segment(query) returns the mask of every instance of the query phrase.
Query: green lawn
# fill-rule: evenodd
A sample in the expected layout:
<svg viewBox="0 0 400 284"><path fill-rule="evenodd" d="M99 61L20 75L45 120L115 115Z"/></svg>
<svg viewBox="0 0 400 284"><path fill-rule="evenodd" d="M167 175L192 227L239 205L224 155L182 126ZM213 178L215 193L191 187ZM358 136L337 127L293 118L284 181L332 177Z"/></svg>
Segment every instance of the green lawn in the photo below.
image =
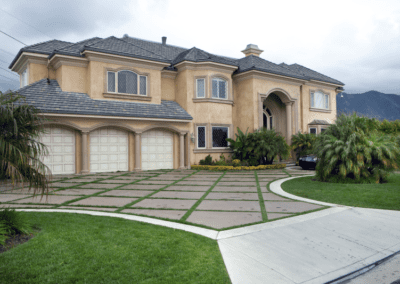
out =
<svg viewBox="0 0 400 284"><path fill-rule="evenodd" d="M148 283L231 283L216 241L195 234L163 227L116 218L63 213L30 213L24 212L40 230L36 236L27 242L4 253L0 254L0 283Z"/></svg>
<svg viewBox="0 0 400 284"><path fill-rule="evenodd" d="M298 178L284 182L281 187L285 191L291 194L320 201L350 206L381 209L396 210L400 210L400 174L393 174L388 178L388 183L382 184L337 184L324 182L312 181L313 177L304 177Z"/></svg>

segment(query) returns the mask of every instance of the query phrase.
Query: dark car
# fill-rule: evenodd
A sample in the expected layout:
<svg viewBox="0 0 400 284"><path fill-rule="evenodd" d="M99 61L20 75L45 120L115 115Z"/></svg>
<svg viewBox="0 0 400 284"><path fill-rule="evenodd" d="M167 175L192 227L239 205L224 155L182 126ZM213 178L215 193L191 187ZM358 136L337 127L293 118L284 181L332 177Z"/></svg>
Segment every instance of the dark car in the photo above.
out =
<svg viewBox="0 0 400 284"><path fill-rule="evenodd" d="M312 155L309 155L303 156L299 158L299 166L304 170L313 168L314 169L315 169L318 159L316 155L310 154Z"/></svg>

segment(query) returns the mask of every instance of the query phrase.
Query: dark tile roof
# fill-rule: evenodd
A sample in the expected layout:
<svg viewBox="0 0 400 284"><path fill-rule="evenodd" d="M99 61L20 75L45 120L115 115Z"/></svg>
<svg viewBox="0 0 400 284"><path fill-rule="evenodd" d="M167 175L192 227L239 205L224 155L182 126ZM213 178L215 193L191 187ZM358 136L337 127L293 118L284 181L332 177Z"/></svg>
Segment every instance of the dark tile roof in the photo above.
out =
<svg viewBox="0 0 400 284"><path fill-rule="evenodd" d="M238 60L239 62L239 68L235 72L236 74L245 72L251 70L257 70L275 74L302 79L307 79L303 75L291 70L278 65L274 63L268 61L260 57L253 55L248 56Z"/></svg>
<svg viewBox="0 0 400 284"><path fill-rule="evenodd" d="M192 48L187 50L180 53L172 62L173 65L183 61L202 62L214 62L231 65L234 66L238 66L238 62L237 60L229 59L225 57L217 56L206 52L202 50L195 47Z"/></svg>
<svg viewBox="0 0 400 284"><path fill-rule="evenodd" d="M171 70L176 70L173 65L183 61L202 62L210 61L235 66L239 68L234 72L237 74L251 70L257 70L274 74L307 80L316 80L341 85L345 85L339 81L297 64L288 65L284 63L276 64L268 61L260 57L252 55L239 59L237 59L211 54L195 47L188 49L171 45L125 36L121 38L112 37L104 39L96 37L76 43L72 43L54 40L26 47L21 50L11 64L9 68L11 68L23 51L27 51L48 54L50 58L55 54L64 54L74 56L81 56L81 52L85 50L89 50L119 55L139 58L168 63L172 64L164 69Z"/></svg>
<svg viewBox="0 0 400 284"><path fill-rule="evenodd" d="M37 82L20 89L17 92L25 97L27 103L33 105L44 113L76 114L83 115L98 115L107 116L130 117L173 119L193 120L193 118L177 103L173 101L161 101L161 104L154 104L130 102L106 100L97 100L91 99L86 93L63 92L59 86L56 80L51 80L49 85L46 78Z"/></svg>
<svg viewBox="0 0 400 284"><path fill-rule="evenodd" d="M294 64L288 65L284 63L279 64L279 65L297 73L301 74L307 78L308 79L316 80L335 84L344 85L343 83L339 81L322 74L310 69L298 64Z"/></svg>
<svg viewBox="0 0 400 284"><path fill-rule="evenodd" d="M21 49L20 50L9 66L10 70L14 64L22 53L24 52L28 52L44 54L51 54L54 50L66 47L67 46L72 44L74 43L64 41L56 40L52 40L44 42L43 42L25 47Z"/></svg>
<svg viewBox="0 0 400 284"><path fill-rule="evenodd" d="M313 121L308 124L310 125L330 125L330 123L325 120L314 119Z"/></svg>

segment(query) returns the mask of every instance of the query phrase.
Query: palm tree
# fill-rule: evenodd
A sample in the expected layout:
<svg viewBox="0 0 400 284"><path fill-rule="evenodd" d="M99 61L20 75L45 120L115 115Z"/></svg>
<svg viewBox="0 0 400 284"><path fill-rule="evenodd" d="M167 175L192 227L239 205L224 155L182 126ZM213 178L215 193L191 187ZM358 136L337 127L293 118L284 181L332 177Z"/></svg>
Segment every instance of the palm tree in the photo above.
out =
<svg viewBox="0 0 400 284"><path fill-rule="evenodd" d="M10 180L13 186L19 183L28 183L29 189L34 188L34 194L40 192L42 195L48 192L48 182L51 175L49 168L41 162L40 157L47 154L47 149L45 145L37 140L44 131L42 125L44 120L39 114L39 110L32 106L25 103L24 98L16 93L11 93L4 94L0 92L0 127L1 131L0 142L0 180Z"/></svg>
<svg viewBox="0 0 400 284"><path fill-rule="evenodd" d="M396 159L400 153L400 150L393 136L383 134L378 132L376 128L370 128L370 123L368 118L362 117L358 117L354 114L350 116L340 115L335 124L331 125L323 134L318 136L313 150L319 159L316 169L316 174L319 180L323 181L327 181L335 179L343 180L350 178L358 182L371 179L378 183L382 183L386 180L388 173L398 167Z"/></svg>
<svg viewBox="0 0 400 284"><path fill-rule="evenodd" d="M292 136L292 142L291 146L292 148L296 153L296 160L298 161L300 157L305 155L312 154L312 150L315 142L316 140L316 136L315 134L307 133L302 133L300 132Z"/></svg>

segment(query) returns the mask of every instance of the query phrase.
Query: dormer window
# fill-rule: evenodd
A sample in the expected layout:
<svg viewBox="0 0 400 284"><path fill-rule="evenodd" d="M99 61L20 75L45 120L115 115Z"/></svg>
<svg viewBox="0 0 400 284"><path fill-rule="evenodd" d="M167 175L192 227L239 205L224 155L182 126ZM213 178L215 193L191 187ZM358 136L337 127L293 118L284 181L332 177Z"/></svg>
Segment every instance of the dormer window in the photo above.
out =
<svg viewBox="0 0 400 284"><path fill-rule="evenodd" d="M226 80L219 78L213 78L212 81L212 98L223 99L227 99L227 84Z"/></svg>
<svg viewBox="0 0 400 284"><path fill-rule="evenodd" d="M20 86L21 88L27 86L28 84L28 72L26 67L25 69L20 75Z"/></svg>
<svg viewBox="0 0 400 284"><path fill-rule="evenodd" d="M131 94L138 95L142 95L147 96L147 77L139 75L131 71L124 70L117 72L107 72L108 77L107 82L108 80L108 86L107 88L108 92L113 93Z"/></svg>

